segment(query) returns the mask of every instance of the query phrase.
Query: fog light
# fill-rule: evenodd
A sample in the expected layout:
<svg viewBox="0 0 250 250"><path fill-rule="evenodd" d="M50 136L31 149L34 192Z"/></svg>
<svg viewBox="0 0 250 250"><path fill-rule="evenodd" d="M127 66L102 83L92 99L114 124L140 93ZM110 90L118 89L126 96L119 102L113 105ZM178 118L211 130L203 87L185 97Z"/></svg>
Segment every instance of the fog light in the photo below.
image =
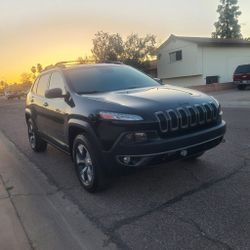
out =
<svg viewBox="0 0 250 250"><path fill-rule="evenodd" d="M131 157L129 156L126 156L122 157L122 160L124 164L129 164L131 160Z"/></svg>
<svg viewBox="0 0 250 250"><path fill-rule="evenodd" d="M187 156L188 152L187 150L182 150L180 153L180 155L184 157Z"/></svg>
<svg viewBox="0 0 250 250"><path fill-rule="evenodd" d="M130 156L118 156L118 159L117 159L120 164L131 167L136 167L144 165L152 158L150 157L146 157Z"/></svg>

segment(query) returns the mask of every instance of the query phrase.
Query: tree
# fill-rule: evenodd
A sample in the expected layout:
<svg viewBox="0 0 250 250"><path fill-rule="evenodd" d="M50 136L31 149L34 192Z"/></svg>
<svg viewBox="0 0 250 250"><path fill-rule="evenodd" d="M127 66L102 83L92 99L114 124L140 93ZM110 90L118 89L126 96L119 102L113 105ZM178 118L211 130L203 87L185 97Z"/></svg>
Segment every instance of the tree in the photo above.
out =
<svg viewBox="0 0 250 250"><path fill-rule="evenodd" d="M217 11L219 13L219 17L218 21L214 24L215 28L215 32L212 33L212 37L214 38L229 39L234 39L232 38L238 39L242 39L241 28L240 24L238 23L238 19L241 14L241 12L238 5L238 0L220 0L221 4L219 4Z"/></svg>
<svg viewBox="0 0 250 250"><path fill-rule="evenodd" d="M4 89L7 85L7 83L5 81L1 80L0 83L0 89Z"/></svg>
<svg viewBox="0 0 250 250"><path fill-rule="evenodd" d="M77 60L80 64L90 64L95 62L94 58L90 56L85 56L85 58L82 57L78 57Z"/></svg>
<svg viewBox="0 0 250 250"><path fill-rule="evenodd" d="M21 74L20 78L20 82L23 84L31 84L32 82L32 74L24 72L24 73Z"/></svg>
<svg viewBox="0 0 250 250"><path fill-rule="evenodd" d="M31 71L33 75L33 79L35 79L37 75L38 74L42 72L43 68L41 64L39 63L37 63L36 66L33 66L31 67Z"/></svg>
<svg viewBox="0 0 250 250"><path fill-rule="evenodd" d="M96 62L115 61L120 61L138 68L142 70L147 66L147 62L149 61L155 50L156 38L154 35L146 35L145 37L141 37L137 34L132 34L127 37L124 42L119 34L110 34L106 32L101 31L96 34L93 40L93 47L92 52Z"/></svg>
<svg viewBox="0 0 250 250"><path fill-rule="evenodd" d="M42 65L39 63L36 65L36 69L37 73L41 73L43 69Z"/></svg>
<svg viewBox="0 0 250 250"><path fill-rule="evenodd" d="M35 66L33 66L31 67L31 71L33 74L33 79L37 78L36 77L36 73L37 71Z"/></svg>
<svg viewBox="0 0 250 250"><path fill-rule="evenodd" d="M110 34L106 32L101 31L96 34L95 33L95 38L93 40L93 48L91 51L93 54L94 58L96 62L115 61L117 61L121 59L123 52L124 48L123 47L123 41L121 37L118 33L114 34Z"/></svg>
<svg viewBox="0 0 250 250"><path fill-rule="evenodd" d="M124 63L131 65L135 67L143 69L145 67L151 56L153 56L155 51L156 37L153 35L147 35L144 37L139 37L138 34L132 34L127 37L127 38L124 44L124 50L123 59Z"/></svg>

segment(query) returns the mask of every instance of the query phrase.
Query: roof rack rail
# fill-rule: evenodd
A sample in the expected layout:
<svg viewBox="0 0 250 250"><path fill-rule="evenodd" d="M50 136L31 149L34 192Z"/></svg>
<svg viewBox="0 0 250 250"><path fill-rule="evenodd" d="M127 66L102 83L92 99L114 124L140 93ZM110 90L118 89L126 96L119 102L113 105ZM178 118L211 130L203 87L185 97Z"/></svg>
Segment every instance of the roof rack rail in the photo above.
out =
<svg viewBox="0 0 250 250"><path fill-rule="evenodd" d="M123 62L119 61L112 61L106 60L108 61L104 61L103 63L112 64L123 64Z"/></svg>
<svg viewBox="0 0 250 250"><path fill-rule="evenodd" d="M93 60L89 60L87 61L83 59L84 60L77 60L63 61L57 62L57 63L53 65L53 64L46 66L43 71L44 71L58 67L63 68L67 68L65 67L75 65L89 64L93 64L97 63ZM119 61L110 61L106 60L108 61L104 61L100 63L115 64L123 64L123 62Z"/></svg>
<svg viewBox="0 0 250 250"><path fill-rule="evenodd" d="M66 67L68 65L72 65L85 64L85 63L84 59L83 61L79 60L72 60L70 61L62 61L58 62L53 66L58 67Z"/></svg>
<svg viewBox="0 0 250 250"><path fill-rule="evenodd" d="M42 72L50 69L54 68L54 64L53 66L52 64L47 66L42 70Z"/></svg>
<svg viewBox="0 0 250 250"><path fill-rule="evenodd" d="M87 63L84 59L82 60L78 60L62 61L58 62L53 65L54 64L49 65L44 68L44 71L47 70L58 67L65 68L68 66L75 65L79 65L89 63L87 64L95 63L95 61L93 60L88 60Z"/></svg>

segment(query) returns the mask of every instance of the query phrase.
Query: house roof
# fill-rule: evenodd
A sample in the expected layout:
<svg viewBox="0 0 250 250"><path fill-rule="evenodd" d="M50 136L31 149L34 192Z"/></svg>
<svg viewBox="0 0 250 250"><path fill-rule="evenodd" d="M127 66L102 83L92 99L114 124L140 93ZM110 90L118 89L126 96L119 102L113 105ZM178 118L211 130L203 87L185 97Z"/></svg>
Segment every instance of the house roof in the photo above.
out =
<svg viewBox="0 0 250 250"><path fill-rule="evenodd" d="M250 47L250 41L239 39L218 39L214 38L198 37L189 37L172 35L158 48L158 50L165 46L169 41L173 39L177 39L195 43L200 46L219 47Z"/></svg>

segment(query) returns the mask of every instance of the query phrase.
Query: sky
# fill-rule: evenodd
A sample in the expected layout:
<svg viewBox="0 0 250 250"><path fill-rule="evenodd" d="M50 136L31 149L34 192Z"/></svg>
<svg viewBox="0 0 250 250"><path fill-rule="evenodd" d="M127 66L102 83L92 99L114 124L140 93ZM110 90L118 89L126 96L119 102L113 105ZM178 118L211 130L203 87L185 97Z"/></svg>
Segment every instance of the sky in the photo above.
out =
<svg viewBox="0 0 250 250"><path fill-rule="evenodd" d="M79 57L89 55L92 47L92 40L95 33L102 30L111 33L118 33L124 37L132 33L138 33L139 35L152 34L156 35L159 46L172 34L186 36L201 36L210 37L214 29L213 25L218 17L216 11L219 0L122 0L7 0L0 0L0 79L9 82L19 82L21 73L30 71L31 66L39 62L44 66L66 60L73 60ZM242 14L239 20L242 27L242 34L246 37L250 37L250 0L239 0L239 4Z"/></svg>

